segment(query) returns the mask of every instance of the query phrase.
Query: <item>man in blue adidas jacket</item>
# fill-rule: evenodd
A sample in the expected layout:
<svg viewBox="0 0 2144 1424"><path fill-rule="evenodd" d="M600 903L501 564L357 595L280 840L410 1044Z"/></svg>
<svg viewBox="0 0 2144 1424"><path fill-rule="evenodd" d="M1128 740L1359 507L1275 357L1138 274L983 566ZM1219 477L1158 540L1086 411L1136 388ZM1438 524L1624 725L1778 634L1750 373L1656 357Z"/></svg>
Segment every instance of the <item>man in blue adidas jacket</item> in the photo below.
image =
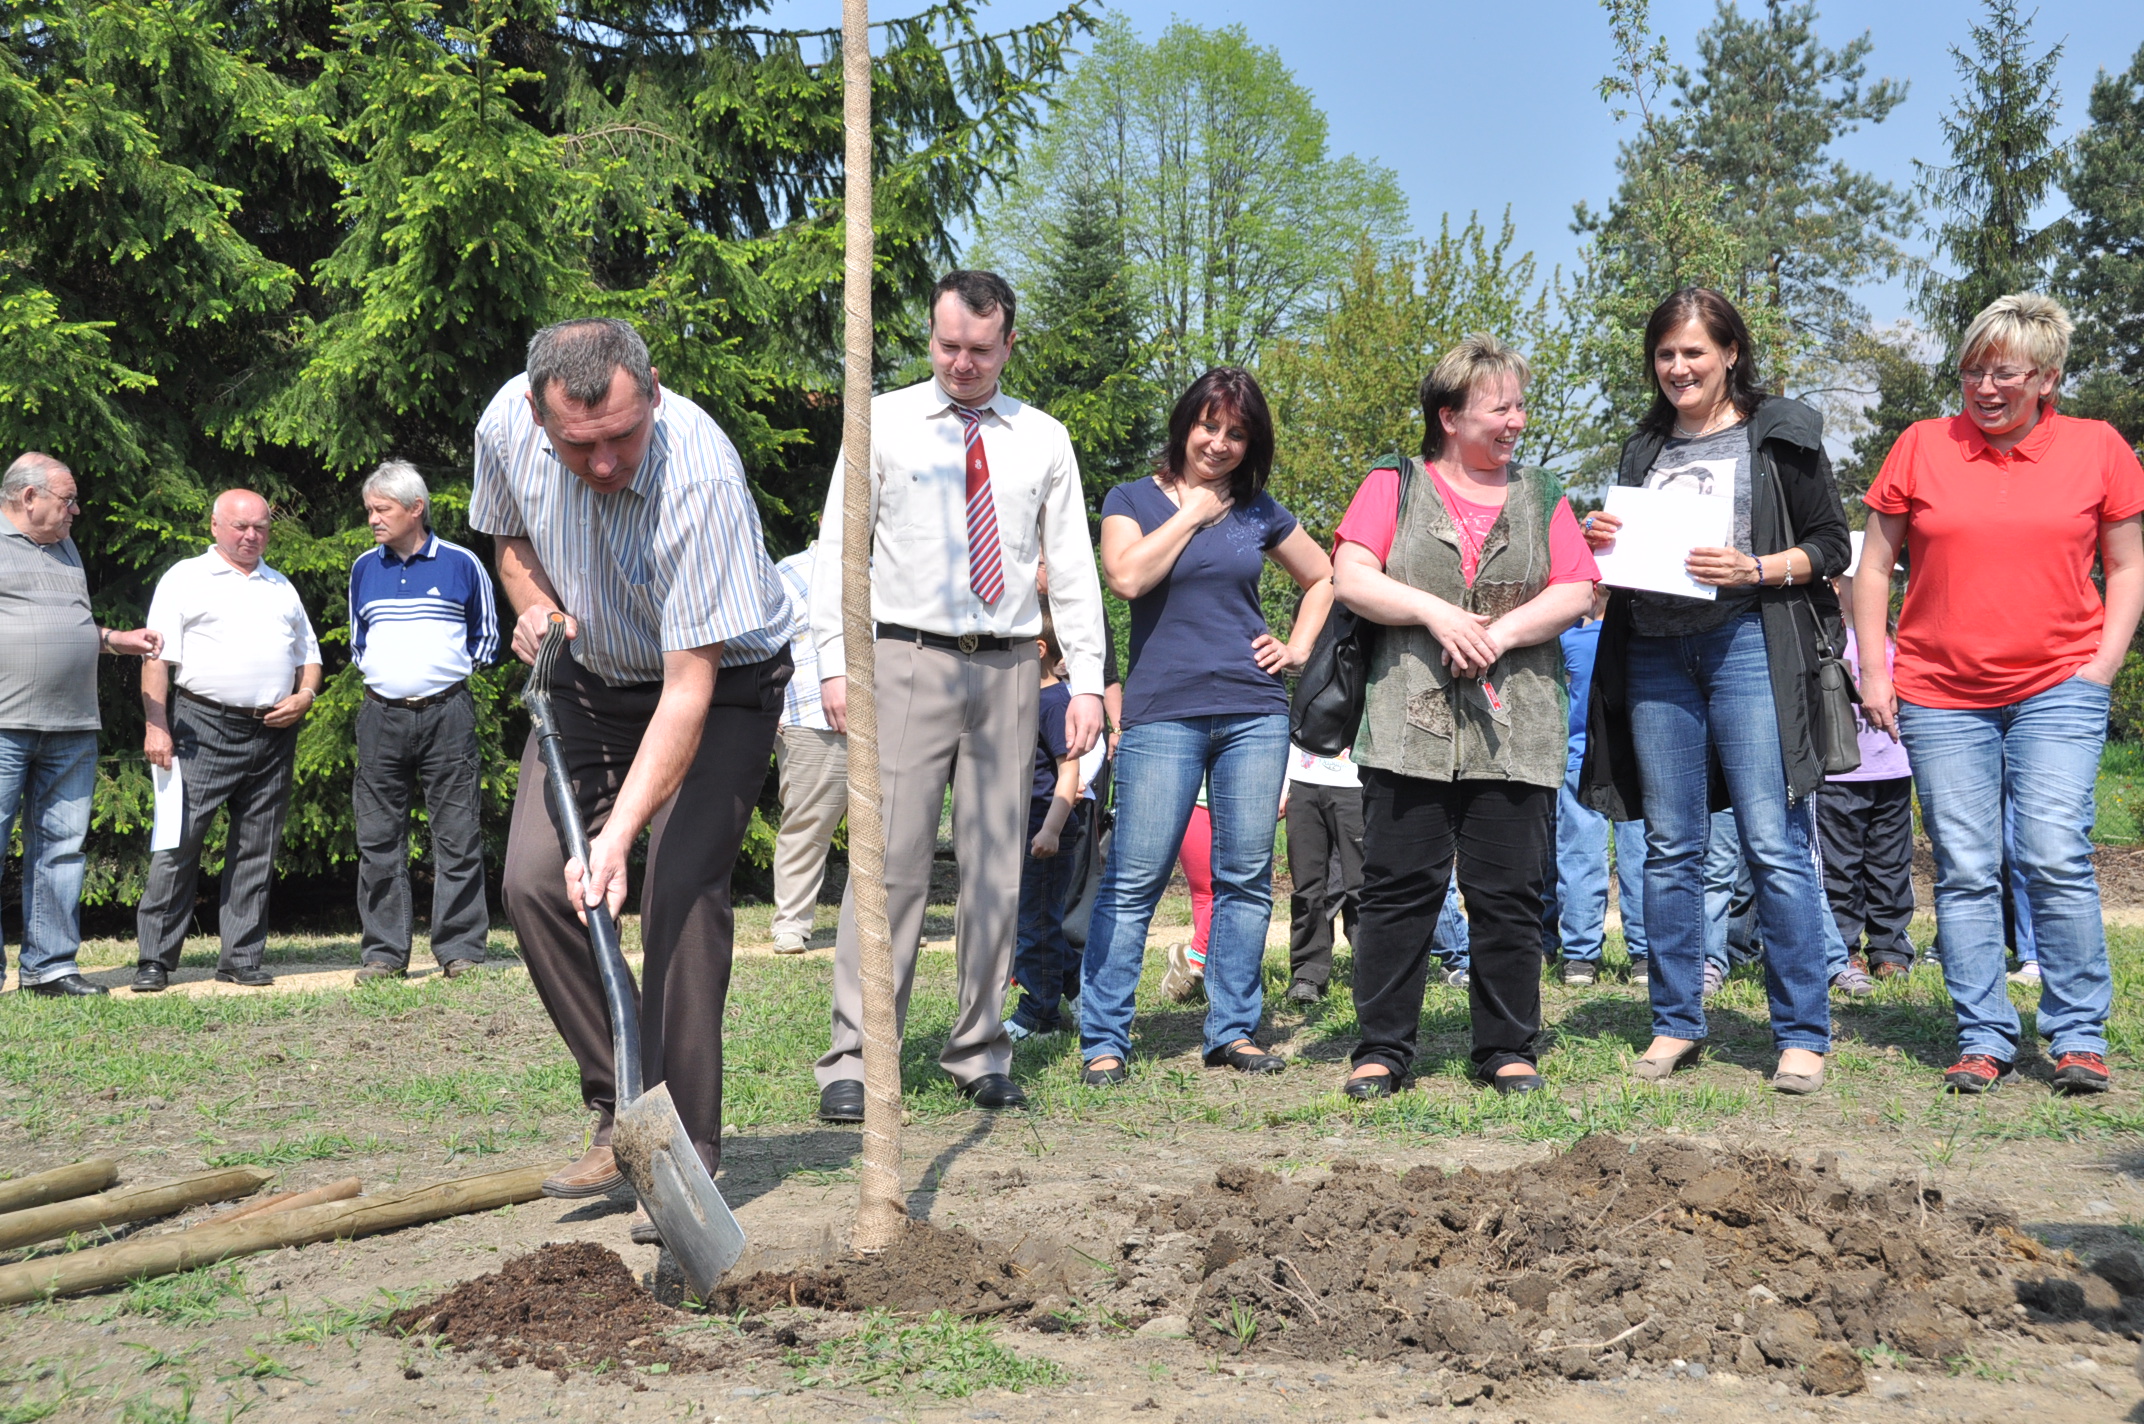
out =
<svg viewBox="0 0 2144 1424"><path fill-rule="evenodd" d="M349 593L352 649L367 688L357 723L358 762L353 797L359 855L359 907L363 929L359 983L405 976L411 952L413 919L409 871L409 824L413 789L422 782L435 866L431 949L447 977L456 977L483 963L489 921L480 831L481 788L476 716L468 676L497 652L498 630L491 579L474 553L429 531L429 491L414 466L389 460L367 477L361 493L377 546L353 563Z"/></svg>

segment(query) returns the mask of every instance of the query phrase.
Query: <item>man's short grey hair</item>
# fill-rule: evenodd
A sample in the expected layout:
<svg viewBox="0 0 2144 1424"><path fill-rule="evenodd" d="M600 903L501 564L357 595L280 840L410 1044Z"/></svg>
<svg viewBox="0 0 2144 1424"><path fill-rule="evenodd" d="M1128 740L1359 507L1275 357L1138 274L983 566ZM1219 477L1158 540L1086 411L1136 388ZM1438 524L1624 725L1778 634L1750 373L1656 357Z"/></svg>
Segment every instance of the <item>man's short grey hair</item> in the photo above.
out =
<svg viewBox="0 0 2144 1424"><path fill-rule="evenodd" d="M49 481L52 474L70 472L65 464L42 452L30 451L17 457L0 477L0 502L19 503L27 490L34 489L49 493Z"/></svg>
<svg viewBox="0 0 2144 1424"><path fill-rule="evenodd" d="M538 419L549 419L548 397L556 391L580 405L595 405L607 397L615 371L624 370L643 399L652 399L657 385L646 344L632 324L617 318L580 318L554 324L539 331L529 342L525 370Z"/></svg>
<svg viewBox="0 0 2144 1424"><path fill-rule="evenodd" d="M361 488L361 499L368 499L375 495L384 495L409 510L420 503L429 504L428 487L417 469L408 461L390 460L381 464L366 478Z"/></svg>

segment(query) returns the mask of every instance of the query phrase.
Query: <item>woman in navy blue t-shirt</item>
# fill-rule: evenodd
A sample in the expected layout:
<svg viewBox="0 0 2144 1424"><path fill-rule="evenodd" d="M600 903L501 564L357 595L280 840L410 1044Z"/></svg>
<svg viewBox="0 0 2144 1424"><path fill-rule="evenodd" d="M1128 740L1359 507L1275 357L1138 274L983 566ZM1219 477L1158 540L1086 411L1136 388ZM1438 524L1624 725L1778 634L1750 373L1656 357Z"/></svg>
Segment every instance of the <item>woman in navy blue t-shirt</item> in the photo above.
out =
<svg viewBox="0 0 2144 1424"><path fill-rule="evenodd" d="M1198 379L1175 404L1161 467L1153 475L1116 486L1104 499L1101 541L1104 579L1131 607L1130 660L1116 764L1116 831L1093 913L1083 964L1082 1051L1088 1085L1110 1085L1127 1078L1130 1028L1151 917L1168 880L1202 783L1208 785L1214 902L1205 978L1209 1002L1204 1061L1246 1072L1276 1071L1284 1064L1253 1042L1262 1018L1261 964L1271 909L1270 868L1288 747L1288 694L1282 677L1301 668L1332 604L1331 560L1265 490L1275 441L1267 404L1254 378L1239 368L1217 368ZM1257 589L1268 557L1307 591L1287 643L1266 629Z"/></svg>

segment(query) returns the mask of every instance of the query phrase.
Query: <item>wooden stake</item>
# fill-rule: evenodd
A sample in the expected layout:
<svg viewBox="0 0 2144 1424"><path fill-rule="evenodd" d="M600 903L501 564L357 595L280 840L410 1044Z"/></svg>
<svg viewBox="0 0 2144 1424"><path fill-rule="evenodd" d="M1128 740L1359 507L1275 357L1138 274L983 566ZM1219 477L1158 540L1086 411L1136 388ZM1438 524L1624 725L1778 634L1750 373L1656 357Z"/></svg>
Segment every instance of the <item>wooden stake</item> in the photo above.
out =
<svg viewBox="0 0 2144 1424"><path fill-rule="evenodd" d="M69 1234L164 1216L204 1203L227 1200L252 1194L273 1177L273 1173L250 1166L203 1174L160 1185L131 1187L0 1215L0 1251L64 1237Z"/></svg>
<svg viewBox="0 0 2144 1424"><path fill-rule="evenodd" d="M0 1306L89 1291L130 1281L152 1278L269 1250L361 1236L536 1199L555 1165L524 1168L456 1180L380 1196L279 1211L227 1224L198 1226L188 1230L36 1259L0 1270Z"/></svg>
<svg viewBox="0 0 2144 1424"><path fill-rule="evenodd" d="M294 1209L356 1198L361 1192L360 1178L351 1177L316 1188L278 1194L217 1215L195 1224L195 1228L228 1224L235 1221L269 1213Z"/></svg>
<svg viewBox="0 0 2144 1424"><path fill-rule="evenodd" d="M118 1180L118 1164L112 1159L99 1157L11 1181L0 1182L0 1213L12 1212L102 1191Z"/></svg>

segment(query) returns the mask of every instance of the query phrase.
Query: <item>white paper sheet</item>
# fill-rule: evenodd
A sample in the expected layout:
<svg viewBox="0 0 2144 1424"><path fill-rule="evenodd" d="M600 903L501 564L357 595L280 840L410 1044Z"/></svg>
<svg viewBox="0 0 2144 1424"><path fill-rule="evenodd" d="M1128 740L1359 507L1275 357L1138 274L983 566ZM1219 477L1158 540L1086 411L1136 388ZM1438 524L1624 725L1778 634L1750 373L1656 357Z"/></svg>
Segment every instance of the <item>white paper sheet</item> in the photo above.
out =
<svg viewBox="0 0 2144 1424"><path fill-rule="evenodd" d="M1733 511L1731 498L1682 490L1615 486L1608 491L1604 510L1624 521L1611 549L1594 553L1605 584L1709 600L1717 598L1717 588L1691 579L1683 567L1692 548L1730 546Z"/></svg>
<svg viewBox="0 0 2144 1424"><path fill-rule="evenodd" d="M184 818L184 802L180 764L175 758L169 769L151 766L154 794L154 821L150 847L152 852L173 849L180 843Z"/></svg>

